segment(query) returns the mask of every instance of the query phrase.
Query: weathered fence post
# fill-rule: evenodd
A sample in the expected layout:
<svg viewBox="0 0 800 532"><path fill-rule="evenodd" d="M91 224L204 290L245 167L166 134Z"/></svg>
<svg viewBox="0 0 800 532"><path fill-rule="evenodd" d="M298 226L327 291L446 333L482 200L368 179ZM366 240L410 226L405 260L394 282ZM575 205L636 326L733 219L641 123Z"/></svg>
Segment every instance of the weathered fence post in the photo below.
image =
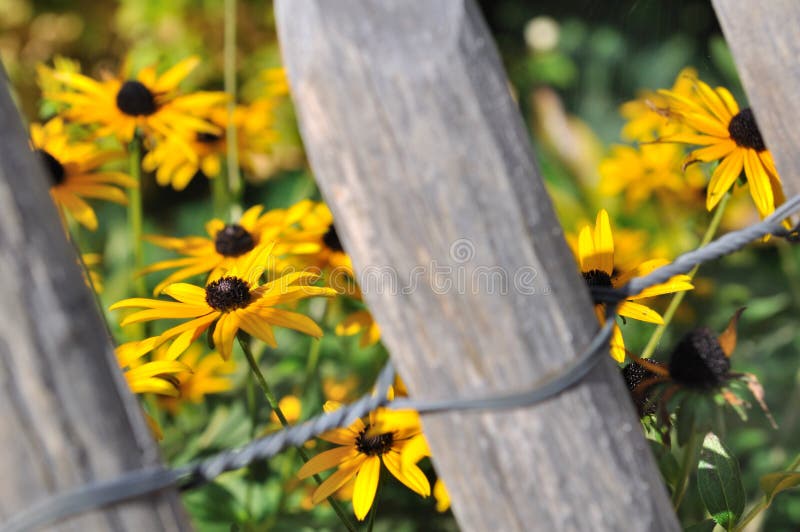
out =
<svg viewBox="0 0 800 532"><path fill-rule="evenodd" d="M567 245L534 162L527 134L512 98L493 42L474 1L342 0L278 0L277 11L279 33L303 135L314 170L360 278L366 298L376 316L393 359L415 398L473 397L529 388L539 379L561 367L584 348L598 327L588 294ZM642 530L678 530L678 523L618 372L608 357L577 387L540 406L510 411L447 413L425 416L424 421L436 464L451 494L456 517L464 530Z"/></svg>
<svg viewBox="0 0 800 532"><path fill-rule="evenodd" d="M17 111L11 100L4 71L0 65L0 257L0 446L0 523L39 500L98 479L109 479L124 471L158 464L158 449L117 366L101 315L76 263L75 252L66 239L58 215L49 196L46 178L30 149ZM166 531L190 529L175 491L165 491L58 523L57 530L96 531Z"/></svg>
<svg viewBox="0 0 800 532"><path fill-rule="evenodd" d="M771 151L788 196L800 193L800 112L800 100L796 90L800 83L800 3L796 0L772 0L768 2L744 2L737 0L713 0L713 4L727 41L733 53L742 82L754 111L759 127L767 146Z"/></svg>

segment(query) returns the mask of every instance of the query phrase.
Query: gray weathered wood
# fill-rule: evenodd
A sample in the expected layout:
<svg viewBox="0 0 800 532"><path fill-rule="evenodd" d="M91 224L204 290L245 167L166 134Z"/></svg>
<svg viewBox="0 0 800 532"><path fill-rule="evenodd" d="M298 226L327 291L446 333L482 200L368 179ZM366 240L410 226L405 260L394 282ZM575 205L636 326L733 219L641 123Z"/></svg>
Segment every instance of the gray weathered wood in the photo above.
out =
<svg viewBox="0 0 800 532"><path fill-rule="evenodd" d="M277 9L279 35L310 161L360 278L367 302L376 316L393 359L415 398L469 397L526 388L560 367L584 347L598 327L592 306L536 168L526 132L511 96L493 41L473 1L343 0L278 0ZM424 422L436 465L451 494L456 517L464 530L593 530L678 530L678 524L620 377L609 357L579 386L540 406L515 411L426 415ZM472 287L472 280L488 267L508 280L508 290ZM385 276L381 291L376 289L375 274L397 276L398 290L392 290ZM415 277L416 288L401 291Z"/></svg>
<svg viewBox="0 0 800 532"><path fill-rule="evenodd" d="M118 369L102 317L77 265L75 253L66 238L48 192L46 178L31 151L19 116L9 94L5 74L0 65L0 251L0 483L0 524L15 513L50 495L75 488L93 480L112 478L124 471L157 464L161 458L138 405ZM94 531L168 531L189 529L176 491L169 490L59 523L57 530Z"/></svg>
<svg viewBox="0 0 800 532"><path fill-rule="evenodd" d="M797 94L800 83L800 3L796 0L771 0L767 2L732 0L713 0L713 4L727 41L733 53L740 77L747 94L766 144L771 151L788 196L800 193L800 127L800 99Z"/></svg>

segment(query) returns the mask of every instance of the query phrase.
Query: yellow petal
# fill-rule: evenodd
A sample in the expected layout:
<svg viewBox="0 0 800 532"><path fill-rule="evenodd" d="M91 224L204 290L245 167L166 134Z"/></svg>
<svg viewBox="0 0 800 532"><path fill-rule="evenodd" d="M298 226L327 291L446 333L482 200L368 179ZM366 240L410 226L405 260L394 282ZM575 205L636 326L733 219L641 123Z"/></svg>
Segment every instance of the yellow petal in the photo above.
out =
<svg viewBox="0 0 800 532"><path fill-rule="evenodd" d="M623 338L621 329L618 325L614 325L612 332L612 337L610 341L610 355L617 363L623 363L627 355Z"/></svg>
<svg viewBox="0 0 800 532"><path fill-rule="evenodd" d="M355 515L358 520L363 520L366 516L374 501L380 475L381 459L377 456L368 456L359 469L356 478L353 495L353 507Z"/></svg>
<svg viewBox="0 0 800 532"><path fill-rule="evenodd" d="M312 497L312 503L317 504L328 497L336 491L355 475L361 465L366 458L366 455L359 455L354 458L342 464L339 469L327 478L315 491Z"/></svg>
<svg viewBox="0 0 800 532"><path fill-rule="evenodd" d="M720 122L728 124L733 116L722 99L721 100L720 95L704 82L697 80L695 86L697 93L702 101Z"/></svg>
<svg viewBox="0 0 800 532"><path fill-rule="evenodd" d="M743 165L743 156L744 150L737 149L721 161L712 175L708 188L708 194L706 202L708 210L712 210L732 186L742 171Z"/></svg>
<svg viewBox="0 0 800 532"><path fill-rule="evenodd" d="M632 302L626 300L621 303L618 310L618 315L646 322L658 324L663 324L663 318L655 311L641 304Z"/></svg>
<svg viewBox="0 0 800 532"><path fill-rule="evenodd" d="M354 442L352 439L349 446L342 446L321 453L313 457L300 468L297 473L298 478L303 479L339 465L355 456L358 452L354 446Z"/></svg>
<svg viewBox="0 0 800 532"><path fill-rule="evenodd" d="M401 466L404 470L409 465L415 464L424 458L431 456L431 453L426 439L424 434L420 433L406 442L401 451Z"/></svg>
<svg viewBox="0 0 800 532"><path fill-rule="evenodd" d="M729 138L730 135L726 126L721 123L716 119L707 114L693 113L688 113L683 116L683 121L693 128L705 134L721 138Z"/></svg>
<svg viewBox="0 0 800 532"><path fill-rule="evenodd" d="M430 496L430 485L428 479L419 467L414 464L408 464L404 467L401 467L400 456L397 452L390 452L383 455L383 462L391 473L401 482L415 492L424 497Z"/></svg>
<svg viewBox="0 0 800 532"><path fill-rule="evenodd" d="M735 142L731 140L724 140L704 148L693 151L689 157L690 159L705 162L715 161L723 158L737 148Z"/></svg>
<svg viewBox="0 0 800 532"><path fill-rule="evenodd" d="M241 322L240 327L250 335L261 340L271 347L276 349L277 343L274 334L270 325L266 320L264 320L257 315L246 311L244 311L239 314Z"/></svg>
<svg viewBox="0 0 800 532"><path fill-rule="evenodd" d="M158 78L153 86L154 92L168 92L174 90L185 77L196 67L200 60L197 56L191 56L176 64L169 69L160 76Z"/></svg>
<svg viewBox="0 0 800 532"><path fill-rule="evenodd" d="M724 103L732 117L736 115L741 111L736 101L730 92L726 88L722 87L716 87L715 91L720 98Z"/></svg>
<svg viewBox="0 0 800 532"><path fill-rule="evenodd" d="M579 233L578 248L579 261L581 271L586 272L599 269L598 266L598 262L595 257L594 248L594 243L590 226L584 226Z"/></svg>
<svg viewBox="0 0 800 532"><path fill-rule="evenodd" d="M267 308L262 309L258 309L258 315L267 322L271 324L296 330L317 338L319 338L323 335L323 331L319 327L312 319L302 314L292 312L279 309Z"/></svg>
<svg viewBox="0 0 800 532"><path fill-rule="evenodd" d="M596 258L598 262L598 269L610 275L612 274L614 266L614 245L608 213L605 209L601 209L597 216L594 234L594 250Z"/></svg>
<svg viewBox="0 0 800 532"><path fill-rule="evenodd" d="M213 335L214 346L220 354L224 360L228 360L232 357L233 342L239 327L239 319L236 312L229 312L221 315L216 324Z"/></svg>
<svg viewBox="0 0 800 532"><path fill-rule="evenodd" d="M186 283L175 283L166 287L163 292L173 298L181 302L192 305L203 306L208 306L206 299L206 291L200 287Z"/></svg>
<svg viewBox="0 0 800 532"><path fill-rule="evenodd" d="M751 196L762 218L765 217L774 211L774 199L769 177L766 172L755 150L748 149L744 151L744 168L748 183Z"/></svg>

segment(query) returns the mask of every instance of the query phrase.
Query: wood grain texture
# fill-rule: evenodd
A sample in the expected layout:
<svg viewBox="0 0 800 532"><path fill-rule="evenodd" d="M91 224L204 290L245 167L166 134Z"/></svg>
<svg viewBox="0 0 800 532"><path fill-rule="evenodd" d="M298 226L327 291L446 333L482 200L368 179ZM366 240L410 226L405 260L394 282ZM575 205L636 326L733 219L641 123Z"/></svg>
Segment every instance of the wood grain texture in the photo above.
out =
<svg viewBox="0 0 800 532"><path fill-rule="evenodd" d="M796 0L771 0L767 2L732 0L713 0L713 4L727 41L733 53L740 77L767 146L771 151L788 196L800 193L800 127L800 99L797 94L800 83L800 3Z"/></svg>
<svg viewBox="0 0 800 532"><path fill-rule="evenodd" d="M392 358L415 398L467 397L527 388L577 354L598 328L587 293L535 165L526 130L508 90L507 81L491 37L474 1L328 0L279 0L276 5L279 34L304 139L317 180L335 215L337 229L351 255L367 301L376 316ZM424 416L424 423L437 467L448 487L459 524L464 530L633 531L678 530L678 524L619 374L608 357L579 386L540 406L512 411L451 413Z"/></svg>
<svg viewBox="0 0 800 532"><path fill-rule="evenodd" d="M143 419L138 403L128 390L115 359L105 325L77 263L75 252L68 242L49 194L45 174L28 146L27 136L8 90L4 71L0 68L0 181L0 375L0 522L34 502L95 480L113 478L120 472L159 463L158 449ZM59 530L92 531L172 531L189 529L175 491L167 491L62 522L52 527Z"/></svg>

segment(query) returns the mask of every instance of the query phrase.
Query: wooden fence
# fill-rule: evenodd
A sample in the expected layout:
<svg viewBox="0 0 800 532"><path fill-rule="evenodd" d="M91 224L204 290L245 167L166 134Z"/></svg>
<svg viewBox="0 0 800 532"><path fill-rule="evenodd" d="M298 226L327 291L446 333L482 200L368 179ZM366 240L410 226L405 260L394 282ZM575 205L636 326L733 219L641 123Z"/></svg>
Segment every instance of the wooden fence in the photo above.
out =
<svg viewBox="0 0 800 532"><path fill-rule="evenodd" d="M424 1L378 0L277 0L278 25L304 139L313 168L358 273L392 277L396 285L364 290L397 367L416 398L468 397L524 389L558 369L584 348L597 328L588 292L577 272L537 170L529 142L489 32L473 0ZM159 463L158 451L117 368L108 336L48 197L45 179L31 152L6 87L0 88L0 265L2 305L0 324L0 435L0 520L40 499L123 471ZM464 530L678 530L678 524L618 372L609 359L598 365L580 385L540 406L518 410L425 415L424 421L437 468L449 488L457 521ZM800 192L798 78L800 2L782 0L764 4L714 0L762 129L790 193ZM189 527L174 491L169 490L60 523L59 530L181 530ZM506 279L506 290L472 289L487 267ZM415 289L402 291L410 279L418 281Z"/></svg>

